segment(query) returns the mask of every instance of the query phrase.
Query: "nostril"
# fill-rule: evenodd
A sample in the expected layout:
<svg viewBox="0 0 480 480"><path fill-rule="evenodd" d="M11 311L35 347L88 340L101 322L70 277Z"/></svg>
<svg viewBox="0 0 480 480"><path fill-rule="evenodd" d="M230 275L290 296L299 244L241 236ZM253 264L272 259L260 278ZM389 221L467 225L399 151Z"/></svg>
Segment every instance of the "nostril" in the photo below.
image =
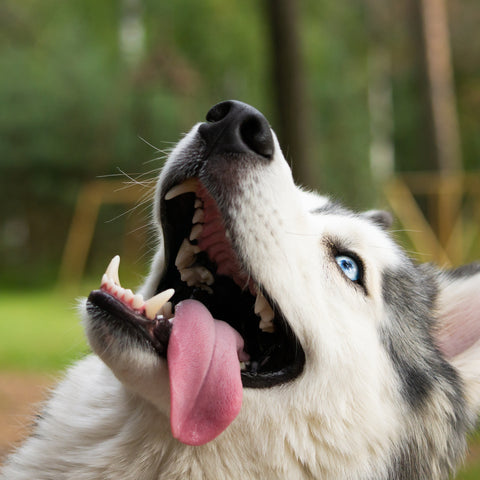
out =
<svg viewBox="0 0 480 480"><path fill-rule="evenodd" d="M206 116L207 121L199 126L198 133L205 143L208 153L254 153L268 160L273 159L274 149L273 135L267 120L259 111L244 103L233 100L228 100L211 107Z"/></svg>
<svg viewBox="0 0 480 480"><path fill-rule="evenodd" d="M226 101L217 104L210 109L207 114L206 117L207 122L211 123L218 122L225 118L231 110L232 105L230 101Z"/></svg>
<svg viewBox="0 0 480 480"><path fill-rule="evenodd" d="M251 150L267 158L271 158L273 154L273 146L272 135L268 124L263 116L253 116L253 115L243 120L240 129L240 134L243 141Z"/></svg>

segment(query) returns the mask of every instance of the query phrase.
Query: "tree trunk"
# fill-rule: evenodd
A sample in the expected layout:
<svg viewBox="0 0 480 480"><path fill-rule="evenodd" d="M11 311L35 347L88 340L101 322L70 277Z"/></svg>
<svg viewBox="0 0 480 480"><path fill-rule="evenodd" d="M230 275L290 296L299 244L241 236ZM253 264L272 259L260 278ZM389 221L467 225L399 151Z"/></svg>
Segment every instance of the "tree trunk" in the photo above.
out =
<svg viewBox="0 0 480 480"><path fill-rule="evenodd" d="M266 9L271 35L272 81L277 122L274 126L285 155L290 162L295 180L302 184L317 188L314 160L311 149L311 123L307 105L305 80L299 31L298 4L297 0L266 0Z"/></svg>
<svg viewBox="0 0 480 480"><path fill-rule="evenodd" d="M428 88L429 106L431 115L434 149L434 155L436 168L440 173L445 174L458 172L462 167L460 138L453 75L448 22L448 15L445 0L420 0L419 5L421 20L422 37L426 76Z"/></svg>

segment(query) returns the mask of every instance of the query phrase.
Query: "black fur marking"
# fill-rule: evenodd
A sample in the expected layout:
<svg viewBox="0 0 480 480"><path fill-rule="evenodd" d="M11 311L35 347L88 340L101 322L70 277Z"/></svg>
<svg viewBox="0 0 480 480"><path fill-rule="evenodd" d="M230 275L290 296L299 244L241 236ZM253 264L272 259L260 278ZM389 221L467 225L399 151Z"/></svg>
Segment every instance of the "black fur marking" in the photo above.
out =
<svg viewBox="0 0 480 480"><path fill-rule="evenodd" d="M420 408L427 399L434 383L443 379L450 383L458 384L457 376L452 367L443 358L436 347L431 334L433 330L433 322L432 313L436 296L436 280L433 274L427 268L411 266L400 270L385 272L383 276L383 295L385 302L389 308L391 324L389 328L384 328L381 333L383 343L393 362L402 383L402 391L406 399L412 408Z"/></svg>
<svg viewBox="0 0 480 480"><path fill-rule="evenodd" d="M385 230L388 230L392 226L394 219L391 213L387 211L381 210L369 210L371 211L363 212L362 216L372 222L376 225Z"/></svg>
<svg viewBox="0 0 480 480"><path fill-rule="evenodd" d="M388 350L403 384L403 391L407 400L412 407L420 406L427 398L432 386L432 380L427 371L423 370L407 360L403 353L405 353L392 344L388 344Z"/></svg>
<svg viewBox="0 0 480 480"><path fill-rule="evenodd" d="M432 334L435 328L433 315L437 292L437 272L428 266L415 266L406 258L404 268L394 271L386 271L383 276L383 296L389 312L390 324L381 330L381 338L396 370L402 387L402 393L412 411L413 421L418 431L416 436L406 435L393 454L388 480L422 480L431 477L430 469L434 463L442 473L440 478L447 477L453 466L464 453L466 432L472 428L466 409L463 393L463 386L457 372L444 358L436 346ZM442 430L448 443L447 450L443 452L437 451L434 445L422 455L417 454L424 448L416 443L422 438L435 438L435 430L428 425L414 419L417 414L420 420L428 413L433 418L443 418ZM435 402L435 396L441 401Z"/></svg>
<svg viewBox="0 0 480 480"><path fill-rule="evenodd" d="M480 262L475 262L470 264L459 267L455 269L450 270L446 272L447 277L454 279L458 279L467 278L473 275L480 273Z"/></svg>

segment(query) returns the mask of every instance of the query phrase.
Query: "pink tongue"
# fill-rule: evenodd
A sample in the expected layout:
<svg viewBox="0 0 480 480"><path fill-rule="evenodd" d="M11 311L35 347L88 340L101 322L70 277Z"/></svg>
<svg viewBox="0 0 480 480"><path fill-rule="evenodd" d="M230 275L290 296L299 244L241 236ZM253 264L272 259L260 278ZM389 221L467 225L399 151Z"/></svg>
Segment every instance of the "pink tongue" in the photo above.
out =
<svg viewBox="0 0 480 480"><path fill-rule="evenodd" d="M243 351L243 340L239 333L223 321L215 320L205 306L196 300L186 300L177 305L167 352L171 394L171 427L173 436L185 444L194 445L202 445L217 437L238 415L242 402L242 387L239 360L245 360L249 357Z"/></svg>

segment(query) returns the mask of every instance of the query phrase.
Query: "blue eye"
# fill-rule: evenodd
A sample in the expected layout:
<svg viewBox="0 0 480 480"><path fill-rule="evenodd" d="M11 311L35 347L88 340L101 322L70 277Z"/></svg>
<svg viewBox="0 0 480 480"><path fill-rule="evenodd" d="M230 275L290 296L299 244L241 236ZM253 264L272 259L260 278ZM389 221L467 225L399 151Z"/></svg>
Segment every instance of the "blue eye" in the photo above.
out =
<svg viewBox="0 0 480 480"><path fill-rule="evenodd" d="M337 263L347 278L354 282L359 282L361 275L361 269L356 260L346 255L336 255L335 259Z"/></svg>

